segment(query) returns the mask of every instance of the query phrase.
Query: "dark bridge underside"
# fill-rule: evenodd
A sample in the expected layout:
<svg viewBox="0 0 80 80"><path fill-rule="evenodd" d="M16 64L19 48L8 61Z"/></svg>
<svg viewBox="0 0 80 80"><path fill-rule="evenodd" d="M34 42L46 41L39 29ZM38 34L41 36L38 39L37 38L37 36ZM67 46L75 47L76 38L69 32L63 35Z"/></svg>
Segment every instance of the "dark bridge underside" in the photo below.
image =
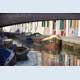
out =
<svg viewBox="0 0 80 80"><path fill-rule="evenodd" d="M60 19L80 19L80 13L0 13L0 27L2 27L12 25L23 23L30 22L39 21L43 20L47 20Z"/></svg>

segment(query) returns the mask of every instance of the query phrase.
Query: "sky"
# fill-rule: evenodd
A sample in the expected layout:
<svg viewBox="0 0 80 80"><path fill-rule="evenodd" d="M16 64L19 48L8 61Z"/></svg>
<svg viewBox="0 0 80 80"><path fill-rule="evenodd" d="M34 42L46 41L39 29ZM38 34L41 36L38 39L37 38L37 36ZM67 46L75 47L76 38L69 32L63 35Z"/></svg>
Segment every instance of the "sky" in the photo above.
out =
<svg viewBox="0 0 80 80"><path fill-rule="evenodd" d="M80 11L80 0L1 0L0 3L0 12L5 12L9 13L7 12L14 13L12 12L21 13L26 13L24 12L29 13L37 13L35 12L40 13L79 13Z"/></svg>

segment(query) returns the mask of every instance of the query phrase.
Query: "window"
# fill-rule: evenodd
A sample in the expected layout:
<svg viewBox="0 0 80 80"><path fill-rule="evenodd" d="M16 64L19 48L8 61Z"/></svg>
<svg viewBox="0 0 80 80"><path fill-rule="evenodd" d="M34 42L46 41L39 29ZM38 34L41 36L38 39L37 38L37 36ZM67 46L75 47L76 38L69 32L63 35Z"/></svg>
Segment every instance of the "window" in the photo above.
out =
<svg viewBox="0 0 80 80"><path fill-rule="evenodd" d="M46 25L45 21L42 21L42 27L45 27Z"/></svg>
<svg viewBox="0 0 80 80"><path fill-rule="evenodd" d="M64 28L64 20L60 20L60 30L63 30Z"/></svg>
<svg viewBox="0 0 80 80"><path fill-rule="evenodd" d="M47 27L49 27L49 21L47 21Z"/></svg>
<svg viewBox="0 0 80 80"><path fill-rule="evenodd" d="M72 20L70 20L70 29L72 26Z"/></svg>
<svg viewBox="0 0 80 80"><path fill-rule="evenodd" d="M56 20L54 20L53 23L53 30L57 29L56 28Z"/></svg>

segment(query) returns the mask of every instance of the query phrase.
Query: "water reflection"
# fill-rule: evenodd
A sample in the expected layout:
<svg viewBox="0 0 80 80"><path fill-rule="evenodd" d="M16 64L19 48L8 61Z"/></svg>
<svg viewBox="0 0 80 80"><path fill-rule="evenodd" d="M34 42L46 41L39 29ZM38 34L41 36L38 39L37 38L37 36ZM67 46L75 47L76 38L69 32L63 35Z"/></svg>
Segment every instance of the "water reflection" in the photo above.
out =
<svg viewBox="0 0 80 80"><path fill-rule="evenodd" d="M48 66L46 65L51 66L80 66L80 58L78 58L78 56L73 55L66 53L68 52L63 51L62 50L60 54L53 54L55 53L51 54L50 52L45 53L44 51L42 54L42 58L43 64L41 65Z"/></svg>
<svg viewBox="0 0 80 80"><path fill-rule="evenodd" d="M67 50L67 51L64 49L62 49L62 50L58 52L57 48L54 52L54 50L46 50L43 45L43 48L41 44L37 44L37 43L33 45L30 46L32 46L31 49L31 50L38 51L38 53L36 53L37 57L41 58L41 60L37 59L38 64L40 61L40 64L36 66L41 66L39 65L44 66L80 66L80 56L78 55L73 54L73 51L71 54L70 51ZM21 44L22 43L16 40L14 40L13 43L15 43L20 46L24 45L24 44ZM25 42L25 44L25 46L26 44ZM55 52L56 52L56 53L55 54ZM39 54L40 54L40 55L39 56Z"/></svg>

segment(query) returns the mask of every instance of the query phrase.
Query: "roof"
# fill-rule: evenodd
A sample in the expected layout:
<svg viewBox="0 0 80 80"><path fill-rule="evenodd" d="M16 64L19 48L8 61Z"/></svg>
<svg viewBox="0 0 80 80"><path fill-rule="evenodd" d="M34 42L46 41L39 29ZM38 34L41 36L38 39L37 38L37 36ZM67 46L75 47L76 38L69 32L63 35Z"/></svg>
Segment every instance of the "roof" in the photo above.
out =
<svg viewBox="0 0 80 80"><path fill-rule="evenodd" d="M80 19L80 13L0 13L0 27L2 27L12 25L23 23L37 21L47 20L60 19Z"/></svg>

